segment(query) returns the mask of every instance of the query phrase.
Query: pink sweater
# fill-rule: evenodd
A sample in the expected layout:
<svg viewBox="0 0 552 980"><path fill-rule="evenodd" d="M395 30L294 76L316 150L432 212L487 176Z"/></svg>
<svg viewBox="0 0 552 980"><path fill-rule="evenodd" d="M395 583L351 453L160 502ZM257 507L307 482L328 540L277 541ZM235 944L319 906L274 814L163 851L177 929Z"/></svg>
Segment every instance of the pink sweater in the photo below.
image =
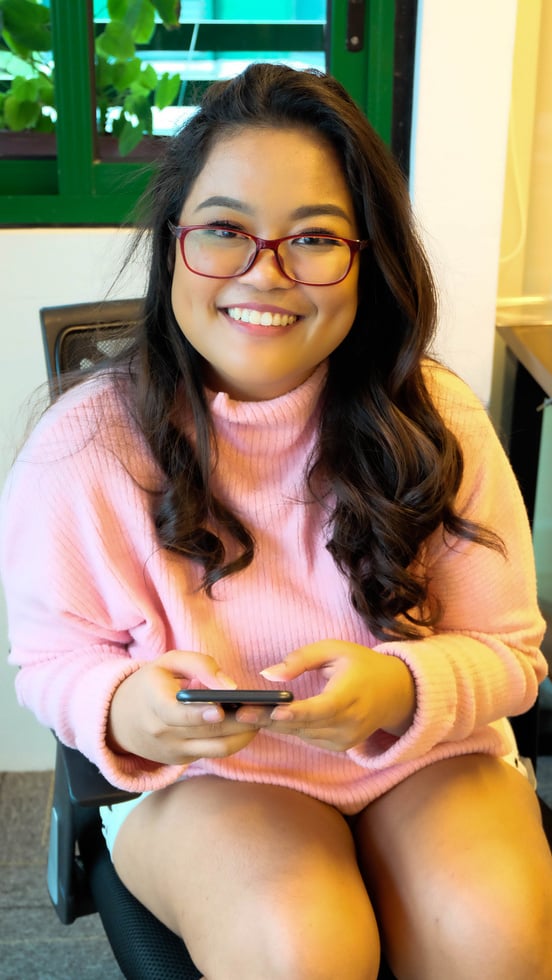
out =
<svg viewBox="0 0 552 980"><path fill-rule="evenodd" d="M547 669L538 648L544 627L537 608L531 539L522 500L507 461L481 405L461 381L441 368L430 368L430 382L438 407L461 441L465 455L465 475L458 499L461 513L496 529L506 544L509 560L486 548L462 541L451 551L437 533L428 548L433 588L445 610L438 632L414 642L377 642L350 605L347 583L324 547L327 534L318 504L305 504L304 467L315 438L317 401L324 374L321 368L298 390L270 402L240 403L218 393L211 400L220 453L215 474L216 491L237 511L255 535L257 550L252 566L216 585L214 601L197 590L198 567L158 547L147 492L160 480L156 467L107 380L93 380L67 394L43 417L14 465L2 497L0 568L7 598L12 663L20 666L16 682L19 699L65 742L81 749L114 784L136 791L158 789L181 777L212 772L233 779L270 782L292 787L354 813L420 767L442 758L470 752L505 754L512 748L500 718L527 710ZM210 653L243 687L269 686L258 672L303 644L338 636L404 659L416 680L417 707L413 724L401 738L380 732L345 754L310 747L297 738L262 732L243 750L227 759L197 761L186 769L113 753L105 743L106 721L111 695L124 677L170 648ZM315 671L290 684L298 698L319 692L322 683Z"/></svg>

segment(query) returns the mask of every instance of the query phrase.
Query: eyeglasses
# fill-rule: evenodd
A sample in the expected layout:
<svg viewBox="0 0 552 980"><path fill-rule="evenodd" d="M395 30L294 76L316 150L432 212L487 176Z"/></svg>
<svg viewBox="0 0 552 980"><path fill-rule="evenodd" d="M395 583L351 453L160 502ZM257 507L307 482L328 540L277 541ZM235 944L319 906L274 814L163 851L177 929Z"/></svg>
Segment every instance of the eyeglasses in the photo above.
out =
<svg viewBox="0 0 552 980"><path fill-rule="evenodd" d="M169 229L179 241L183 261L189 270L200 276L219 279L227 279L245 274L253 265L260 251L267 249L273 251L280 270L290 280L307 285L332 285L340 282L348 275L356 255L368 245L368 241L354 240L322 234L306 234L290 236L268 240L221 225L204 225L176 226L168 222Z"/></svg>

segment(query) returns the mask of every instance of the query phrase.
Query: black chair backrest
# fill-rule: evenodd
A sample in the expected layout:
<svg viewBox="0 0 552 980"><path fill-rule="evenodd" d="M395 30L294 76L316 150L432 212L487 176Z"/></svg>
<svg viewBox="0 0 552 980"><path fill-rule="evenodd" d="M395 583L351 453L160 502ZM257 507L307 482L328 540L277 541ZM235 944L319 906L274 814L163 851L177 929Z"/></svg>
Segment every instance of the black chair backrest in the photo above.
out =
<svg viewBox="0 0 552 980"><path fill-rule="evenodd" d="M120 354L132 341L131 328L141 319L143 308L143 299L120 299L43 308L39 311L48 376L52 392L57 394L64 390L62 376L65 371L83 371Z"/></svg>

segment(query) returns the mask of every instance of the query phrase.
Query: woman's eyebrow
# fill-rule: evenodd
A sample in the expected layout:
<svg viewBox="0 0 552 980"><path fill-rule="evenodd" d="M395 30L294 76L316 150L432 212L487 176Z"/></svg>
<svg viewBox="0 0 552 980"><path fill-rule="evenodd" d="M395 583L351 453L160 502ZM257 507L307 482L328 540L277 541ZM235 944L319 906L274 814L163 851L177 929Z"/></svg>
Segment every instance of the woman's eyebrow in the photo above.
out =
<svg viewBox="0 0 552 980"><path fill-rule="evenodd" d="M291 218L296 219L301 219L313 217L317 215L324 215L344 218L345 220L350 221L351 217L347 212L338 205L326 203L320 203L316 204L300 206L291 213Z"/></svg>
<svg viewBox="0 0 552 980"><path fill-rule="evenodd" d="M249 214L253 214L253 209L243 202L237 199L221 195L214 195L204 200L196 207L196 211L215 206L227 207L236 210Z"/></svg>
<svg viewBox="0 0 552 980"><path fill-rule="evenodd" d="M317 215L335 216L350 221L351 217L345 210L336 204L324 203L318 203L310 205L304 205L297 208L290 214L290 219L297 220L313 217ZM223 195L213 195L198 204L195 211L199 211L213 206L225 207L242 212L249 215L254 214L254 209L241 200Z"/></svg>

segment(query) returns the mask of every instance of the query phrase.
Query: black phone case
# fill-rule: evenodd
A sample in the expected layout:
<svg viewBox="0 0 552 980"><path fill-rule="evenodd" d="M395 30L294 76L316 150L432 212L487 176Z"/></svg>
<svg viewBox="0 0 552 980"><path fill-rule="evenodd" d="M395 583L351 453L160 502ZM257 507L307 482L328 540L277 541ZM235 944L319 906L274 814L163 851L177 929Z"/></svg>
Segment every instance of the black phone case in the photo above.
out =
<svg viewBox="0 0 552 980"><path fill-rule="evenodd" d="M293 699L293 694L288 691L242 690L191 690L185 689L177 692L176 699L184 703L218 703L222 705L237 707L246 704L253 704L273 706L290 703Z"/></svg>

